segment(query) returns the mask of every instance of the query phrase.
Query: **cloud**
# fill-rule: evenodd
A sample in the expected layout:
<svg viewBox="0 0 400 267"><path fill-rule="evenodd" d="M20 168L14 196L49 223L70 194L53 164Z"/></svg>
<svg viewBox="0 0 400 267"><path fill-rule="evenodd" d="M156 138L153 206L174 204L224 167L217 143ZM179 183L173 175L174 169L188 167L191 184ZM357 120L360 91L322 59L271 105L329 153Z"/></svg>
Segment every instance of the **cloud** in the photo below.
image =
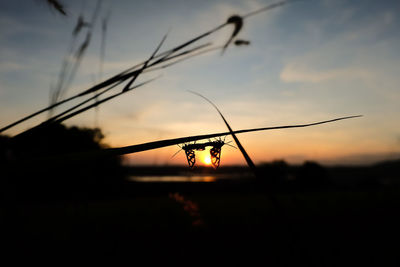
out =
<svg viewBox="0 0 400 267"><path fill-rule="evenodd" d="M30 67L26 65L28 64L21 64L16 62L8 61L6 62L1 62L0 65L0 73L5 72L15 71L19 71L25 69Z"/></svg>
<svg viewBox="0 0 400 267"><path fill-rule="evenodd" d="M332 69L324 70L313 68L313 67L296 63L288 63L283 69L280 74L280 79L284 82L291 83L295 82L308 83L318 83L330 81L335 80L351 80L360 79L364 80L374 75L373 72L366 69L348 67Z"/></svg>

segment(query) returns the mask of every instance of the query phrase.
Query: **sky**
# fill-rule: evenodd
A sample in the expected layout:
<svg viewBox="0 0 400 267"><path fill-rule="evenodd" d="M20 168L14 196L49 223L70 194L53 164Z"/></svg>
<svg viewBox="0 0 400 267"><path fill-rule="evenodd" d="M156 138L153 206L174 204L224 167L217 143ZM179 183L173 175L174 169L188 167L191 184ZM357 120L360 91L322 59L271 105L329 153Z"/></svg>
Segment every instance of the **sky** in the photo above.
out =
<svg viewBox="0 0 400 267"><path fill-rule="evenodd" d="M357 0L302 0L246 18L238 38L251 41L249 46L229 46L223 55L218 51L207 53L162 70L141 75L138 82L160 76L157 80L104 104L98 108L67 120L65 124L86 127L100 127L105 135L105 142L113 148L164 139L226 131L224 123L210 104L186 90L191 90L203 94L217 105L234 130L261 127L307 123L351 115L364 115L360 118L311 127L241 134L239 139L255 163L283 160L296 165L311 160L330 165L343 164L368 164L382 160L400 158L400 130L398 123L400 115L400 34L399 1ZM231 1L226 0L212 1L173 0L155 1L103 0L90 44L66 95L71 96L148 58L166 33L167 38L160 51L164 51L178 45L225 22L229 16L236 14L242 15L276 2L267 0ZM70 46L72 33L79 15L91 20L96 1L85 0L62 1L68 16L63 16L40 0L0 1L0 128L49 104L51 87L56 84L63 60ZM186 164L184 152L170 158L180 148L173 146L125 156L125 163L135 165L150 164L165 165ZM239 150L227 146L222 149L221 165L246 164ZM212 42L214 46L224 45L234 28L230 25L198 43ZM45 114L4 132L11 136L37 124L49 115ZM101 20L109 15L104 54L104 62L101 68ZM82 43L86 37L82 32L78 37L77 43Z"/></svg>

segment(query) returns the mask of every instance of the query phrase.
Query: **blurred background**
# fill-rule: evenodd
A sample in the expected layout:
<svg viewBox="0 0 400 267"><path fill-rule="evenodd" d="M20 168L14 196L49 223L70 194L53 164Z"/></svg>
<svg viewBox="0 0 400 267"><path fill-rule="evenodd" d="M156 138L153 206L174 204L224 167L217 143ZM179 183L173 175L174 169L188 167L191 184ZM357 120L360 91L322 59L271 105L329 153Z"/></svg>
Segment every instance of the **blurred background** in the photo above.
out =
<svg viewBox="0 0 400 267"><path fill-rule="evenodd" d="M399 102L400 22L399 18L400 2L369 0L312 0L279 2L277 7L264 12L252 13L275 2L267 0L142 1L28 0L0 1L0 131L13 122L44 107L77 94L149 58L167 32L167 37L159 51L166 51L222 24L232 15L244 15L244 24L236 39L242 40L241 45L230 44L223 53L218 49L186 60L170 67L140 74L135 84L157 77L154 81L59 124L49 124L24 132L50 117L80 102L76 100L2 132L0 136L0 232L2 249L0 261L17 264L21 262L88 264L102 263L145 266L172 264L176 266L218 265L225 266L398 266L399 258L400 157ZM237 136L258 168L248 168L240 150L224 145L221 154L221 168L210 168L210 145L203 151L195 151L197 161L194 169L188 169L184 150L172 157L180 148L174 145L119 157L113 148L167 139L226 131L226 126L212 105L187 90L201 93L216 104L234 130L309 123L360 114L365 116L311 127L241 134ZM226 44L234 29L234 24L229 24L195 44L211 42L215 48ZM123 91L123 85L114 89L115 93Z"/></svg>
<svg viewBox="0 0 400 267"><path fill-rule="evenodd" d="M343 116L363 114L361 118L308 128L241 134L240 139L256 164L279 159L296 165L310 159L328 165L346 164L361 165L400 157L400 133L397 126L400 113L398 86L399 82L398 69L400 40L398 30L400 22L397 12L400 4L396 1L358 1L310 0L291 3L247 18L237 38L250 41L249 45L229 46L223 55L218 51L207 53L159 71L140 75L140 81L162 75L156 81L66 121L67 125L101 128L107 144L112 147L123 146L163 139L225 131L225 126L214 109L202 99L187 92L193 90L206 96L217 105L235 130L249 128L305 123ZM91 40L64 97L73 95L127 68L148 58L167 31L168 36L160 51L166 50L215 27L234 14L247 14L274 2L261 0L239 1L129 1L102 1L91 35ZM74 0L63 3L66 17L44 1L0 1L0 126L4 126L49 104L51 90L57 83L63 60L71 47L72 33L80 16L91 22L97 1ZM183 152L171 159L178 146L160 149L124 156L124 165L166 165L187 164ZM246 164L238 150L227 147L223 152L222 165ZM215 45L225 45L234 27L229 26L206 39ZM36 124L46 118L46 114L4 132L11 136ZM82 44L86 35L81 31L74 40ZM107 19L107 35L102 35L102 22Z"/></svg>

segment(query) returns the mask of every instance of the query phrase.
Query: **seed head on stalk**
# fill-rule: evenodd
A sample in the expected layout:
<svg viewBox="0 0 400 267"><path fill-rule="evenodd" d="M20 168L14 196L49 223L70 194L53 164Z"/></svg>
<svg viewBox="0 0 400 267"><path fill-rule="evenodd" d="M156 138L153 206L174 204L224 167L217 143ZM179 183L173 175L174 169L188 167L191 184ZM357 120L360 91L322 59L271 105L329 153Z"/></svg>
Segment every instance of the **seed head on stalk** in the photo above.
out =
<svg viewBox="0 0 400 267"><path fill-rule="evenodd" d="M243 26L243 19L241 16L237 15L232 15L234 16L229 17L226 23L229 24L234 24L234 29L229 39L224 46L222 50L221 55L225 52L226 49L232 41L237 35L239 33Z"/></svg>

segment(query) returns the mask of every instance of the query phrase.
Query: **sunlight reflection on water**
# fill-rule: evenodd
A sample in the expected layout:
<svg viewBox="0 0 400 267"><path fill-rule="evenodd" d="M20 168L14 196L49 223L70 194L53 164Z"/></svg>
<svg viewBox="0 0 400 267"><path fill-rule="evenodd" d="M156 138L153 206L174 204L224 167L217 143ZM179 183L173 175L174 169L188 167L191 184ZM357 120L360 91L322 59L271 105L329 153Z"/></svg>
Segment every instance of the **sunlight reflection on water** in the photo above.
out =
<svg viewBox="0 0 400 267"><path fill-rule="evenodd" d="M217 180L216 176L209 175L205 176L206 175L189 176L185 176L175 175L173 176L132 176L128 177L128 181L141 182L214 182Z"/></svg>

